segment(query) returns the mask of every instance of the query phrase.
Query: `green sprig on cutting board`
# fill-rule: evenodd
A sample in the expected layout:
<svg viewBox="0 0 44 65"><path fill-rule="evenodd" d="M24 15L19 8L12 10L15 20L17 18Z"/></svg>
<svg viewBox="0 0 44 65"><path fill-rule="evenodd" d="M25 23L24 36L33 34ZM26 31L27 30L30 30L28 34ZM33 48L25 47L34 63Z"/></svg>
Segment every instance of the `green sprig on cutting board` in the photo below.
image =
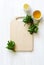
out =
<svg viewBox="0 0 44 65"><path fill-rule="evenodd" d="M31 16L26 15L23 20L24 23L29 24L27 23L33 24L33 20Z"/></svg>
<svg viewBox="0 0 44 65"><path fill-rule="evenodd" d="M28 29L28 32L30 32L30 34L37 33L38 31L38 26L36 24L32 24Z"/></svg>
<svg viewBox="0 0 44 65"><path fill-rule="evenodd" d="M11 40L7 42L7 47L6 48L10 50L15 51L15 46L16 46L14 41Z"/></svg>

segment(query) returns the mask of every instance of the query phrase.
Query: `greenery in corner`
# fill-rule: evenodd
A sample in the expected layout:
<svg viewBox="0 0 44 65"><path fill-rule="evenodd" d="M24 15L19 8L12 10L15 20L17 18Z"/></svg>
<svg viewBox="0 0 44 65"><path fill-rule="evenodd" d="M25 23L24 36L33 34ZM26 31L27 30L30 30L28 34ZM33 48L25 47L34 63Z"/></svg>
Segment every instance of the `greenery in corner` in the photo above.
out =
<svg viewBox="0 0 44 65"><path fill-rule="evenodd" d="M38 21L35 25L33 19L31 16L26 15L26 17L24 17L23 22L27 24L31 23L30 24L28 30L29 33L30 31L30 34L37 33L38 31L38 25L40 21Z"/></svg>
<svg viewBox="0 0 44 65"><path fill-rule="evenodd" d="M15 42L11 40L7 42L7 48L6 46L7 49L15 51Z"/></svg>

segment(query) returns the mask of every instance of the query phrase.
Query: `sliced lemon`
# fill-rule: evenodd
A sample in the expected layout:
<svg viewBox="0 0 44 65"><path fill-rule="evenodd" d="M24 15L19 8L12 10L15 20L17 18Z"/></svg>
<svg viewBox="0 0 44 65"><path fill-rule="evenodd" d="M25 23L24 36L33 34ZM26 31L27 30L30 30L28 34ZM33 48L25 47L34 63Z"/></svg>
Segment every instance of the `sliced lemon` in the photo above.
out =
<svg viewBox="0 0 44 65"><path fill-rule="evenodd" d="M29 5L28 4L24 4L24 8L25 10L29 9Z"/></svg>

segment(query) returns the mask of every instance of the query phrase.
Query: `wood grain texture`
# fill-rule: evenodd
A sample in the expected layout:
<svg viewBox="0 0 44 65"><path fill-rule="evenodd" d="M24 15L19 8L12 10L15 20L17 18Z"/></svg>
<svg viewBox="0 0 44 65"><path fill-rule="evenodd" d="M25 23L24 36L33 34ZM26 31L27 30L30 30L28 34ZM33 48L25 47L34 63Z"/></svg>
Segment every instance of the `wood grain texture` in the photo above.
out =
<svg viewBox="0 0 44 65"><path fill-rule="evenodd" d="M24 27L24 23L20 20L16 20L17 18L13 20L10 24L10 40L11 40L15 41L16 45L16 51L32 51L33 49L33 41L34 43L33 39L34 41L33 35L29 35L31 34L26 30L28 30L28 26L30 25L25 25Z"/></svg>

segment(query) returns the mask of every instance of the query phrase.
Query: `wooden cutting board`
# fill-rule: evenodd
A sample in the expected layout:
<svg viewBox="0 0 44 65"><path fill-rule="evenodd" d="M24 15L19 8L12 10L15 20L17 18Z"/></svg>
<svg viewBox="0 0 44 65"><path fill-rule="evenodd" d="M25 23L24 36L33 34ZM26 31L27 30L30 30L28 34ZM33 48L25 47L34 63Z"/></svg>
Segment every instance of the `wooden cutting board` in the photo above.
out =
<svg viewBox="0 0 44 65"><path fill-rule="evenodd" d="M32 51L33 50L33 35L32 35L27 31L28 30L28 27L29 25L26 25L24 26L24 22L22 22L22 20L20 18L22 18L22 17L19 17L13 20L13 21L10 23L10 40L12 40L15 41L16 44L16 51ZM19 20L18 20L19 19Z"/></svg>

